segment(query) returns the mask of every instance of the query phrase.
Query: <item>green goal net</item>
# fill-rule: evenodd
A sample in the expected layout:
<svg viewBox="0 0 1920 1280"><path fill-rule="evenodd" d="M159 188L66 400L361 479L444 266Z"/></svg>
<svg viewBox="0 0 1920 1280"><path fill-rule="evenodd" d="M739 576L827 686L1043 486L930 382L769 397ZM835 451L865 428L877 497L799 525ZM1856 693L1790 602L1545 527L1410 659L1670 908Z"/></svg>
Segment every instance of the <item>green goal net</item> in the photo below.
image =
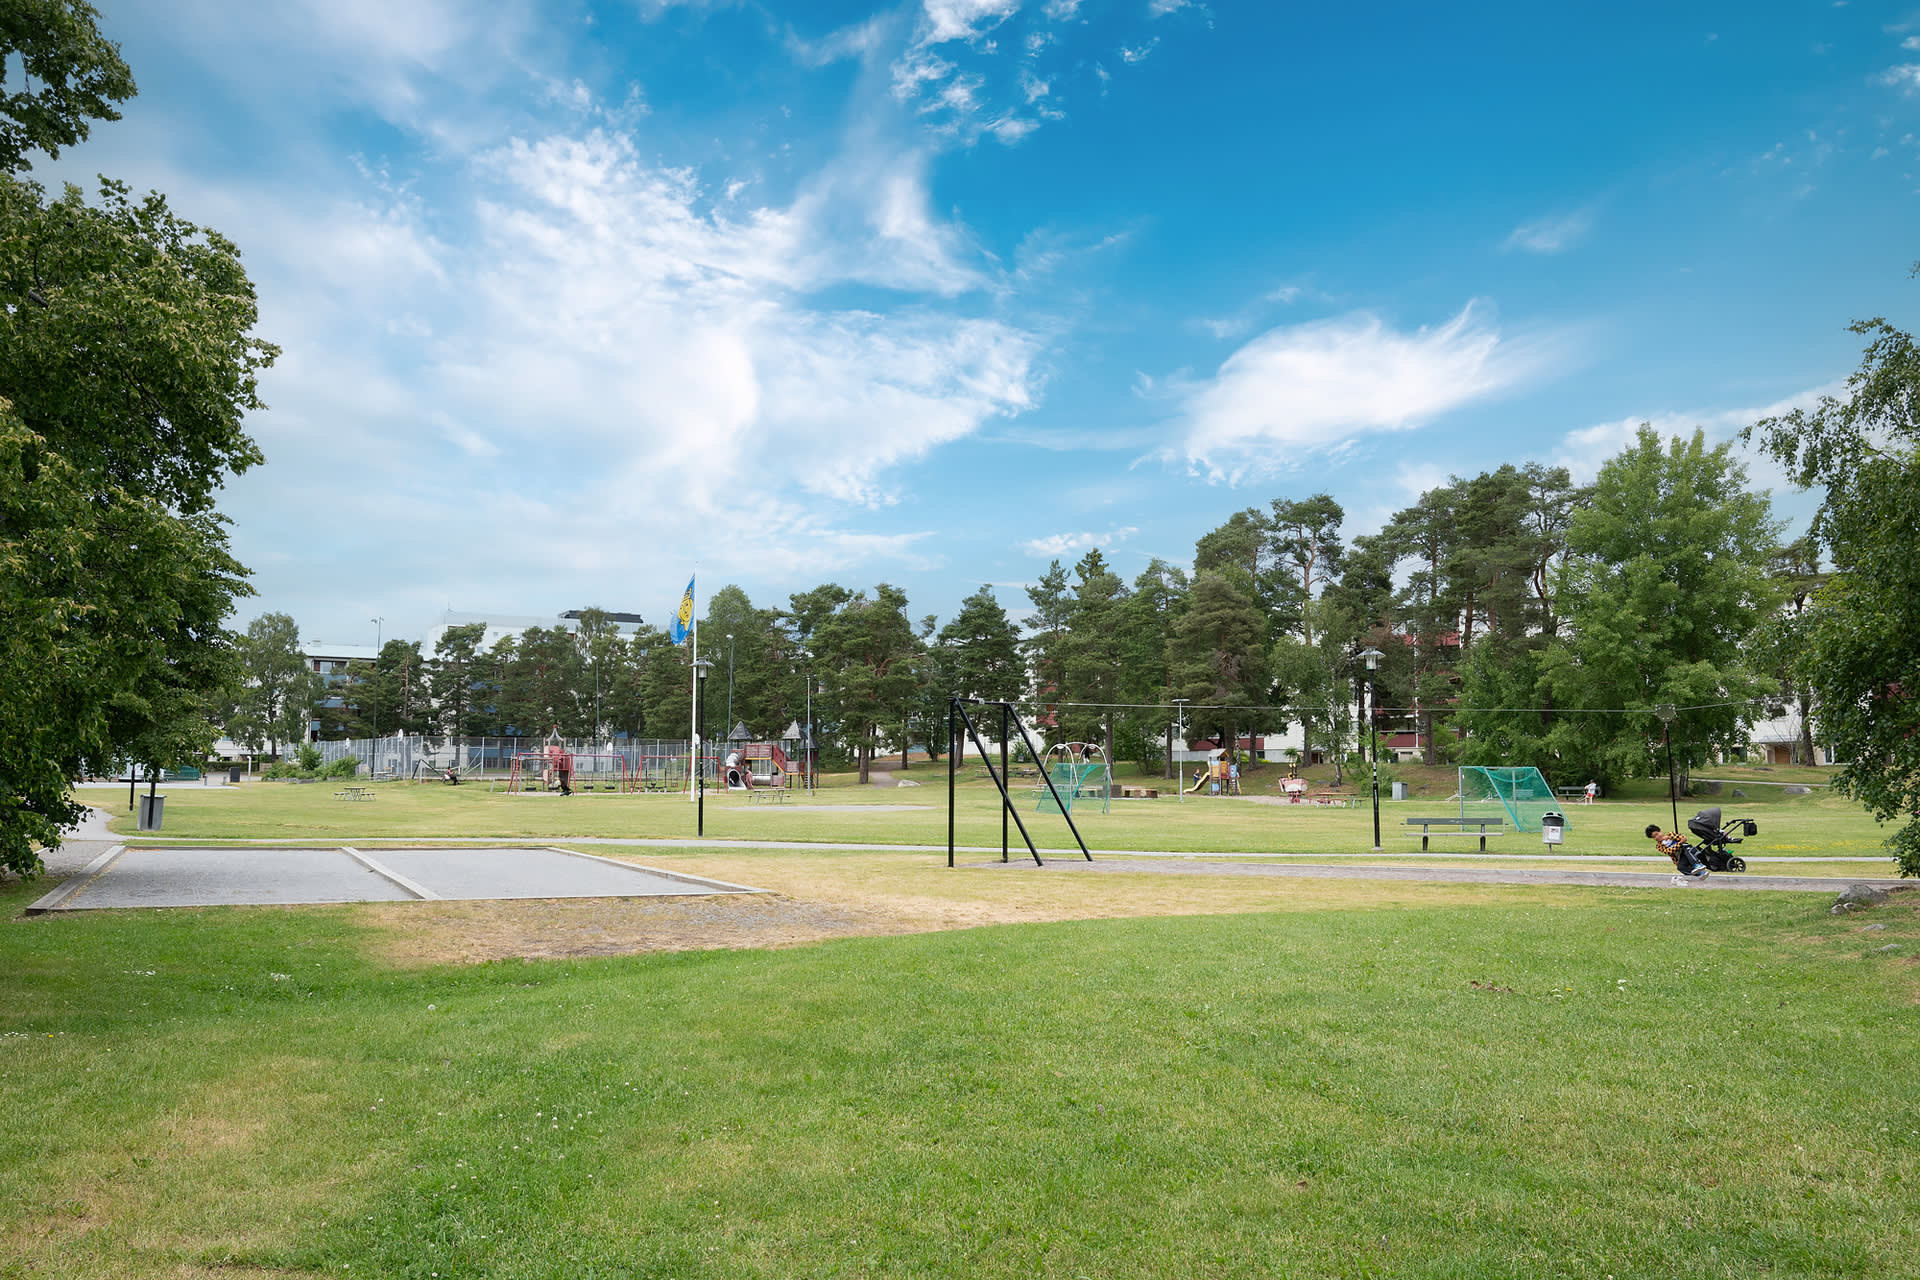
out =
<svg viewBox="0 0 1920 1280"><path fill-rule="evenodd" d="M1069 813L1077 800L1097 802L1102 813L1110 812L1111 781L1109 768L1102 760L1086 763L1053 763L1048 772L1054 786L1050 790L1044 781L1037 786L1039 794L1038 813L1061 813L1061 806L1053 801L1056 791Z"/></svg>
<svg viewBox="0 0 1920 1280"><path fill-rule="evenodd" d="M1504 818L1518 832L1540 832L1540 817L1547 812L1563 812L1548 782L1537 768L1464 766L1459 769L1458 795L1461 819L1483 819Z"/></svg>

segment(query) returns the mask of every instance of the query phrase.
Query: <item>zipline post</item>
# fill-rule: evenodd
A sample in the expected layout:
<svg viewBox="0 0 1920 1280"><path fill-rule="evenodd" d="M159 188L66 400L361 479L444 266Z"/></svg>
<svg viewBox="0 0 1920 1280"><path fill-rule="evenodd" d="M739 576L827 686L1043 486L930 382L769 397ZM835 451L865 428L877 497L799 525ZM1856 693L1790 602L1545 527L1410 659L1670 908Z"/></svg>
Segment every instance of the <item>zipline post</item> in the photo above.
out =
<svg viewBox="0 0 1920 1280"><path fill-rule="evenodd" d="M1010 779L1008 747L1009 728L1008 721L1010 712L1008 704L1002 703L1000 742L1002 776ZM1008 807L1003 805L1002 816L1002 863L1010 861L1009 852Z"/></svg>
<svg viewBox="0 0 1920 1280"><path fill-rule="evenodd" d="M1091 855L1071 816L1070 808L1061 798L1048 772L1042 767L1041 775L1074 836L1086 860L1092 861ZM1013 724L1018 728L1027 747L1038 763L1043 757L1028 734L1023 723L1013 716ZM1011 710L1011 703L1002 703L1003 708Z"/></svg>
<svg viewBox="0 0 1920 1280"><path fill-rule="evenodd" d="M949 787L948 804L948 837L947 864L950 869L955 866L955 795L957 776L957 763L953 752L957 737L955 715L956 699L949 698L948 730Z"/></svg>

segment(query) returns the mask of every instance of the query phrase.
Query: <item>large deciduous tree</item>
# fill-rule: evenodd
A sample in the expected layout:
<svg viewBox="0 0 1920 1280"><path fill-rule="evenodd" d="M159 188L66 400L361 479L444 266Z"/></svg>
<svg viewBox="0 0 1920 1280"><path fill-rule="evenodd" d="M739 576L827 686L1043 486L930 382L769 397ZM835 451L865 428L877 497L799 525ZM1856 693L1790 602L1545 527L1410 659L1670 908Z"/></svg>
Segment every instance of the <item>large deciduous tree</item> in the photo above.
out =
<svg viewBox="0 0 1920 1280"><path fill-rule="evenodd" d="M315 704L323 694L324 680L310 668L300 649L298 626L292 617L283 613L266 613L253 620L237 644L241 683L236 695L237 712L228 723L229 735L252 751L268 750L277 757L283 744L304 741Z"/></svg>
<svg viewBox="0 0 1920 1280"><path fill-rule="evenodd" d="M1460 713L1471 735L1462 752L1469 763L1535 764L1553 777L1617 780L1653 772L1662 729L1651 713L1661 703L1682 709L1672 729L1675 758L1690 764L1742 747L1756 700L1779 686L1757 666L1749 642L1779 600L1770 569L1780 527L1765 495L1748 490L1746 472L1726 444L1709 448L1702 432L1666 442L1644 425L1632 446L1603 465L1589 499L1574 513L1568 532L1566 640L1539 651L1538 665L1524 668L1488 650L1468 684L1493 691ZM1576 709L1543 721L1538 708L1548 705Z"/></svg>
<svg viewBox="0 0 1920 1280"><path fill-rule="evenodd" d="M1824 397L1817 406L1757 423L1752 430L1798 484L1825 489L1813 531L1829 552L1832 576L1814 592L1804 620L1802 671L1810 684L1819 732L1844 763L1835 787L1863 802L1882 823L1901 822L1886 841L1903 875L1920 875L1920 564L1915 531L1920 529L1920 349L1911 335L1875 318L1852 325L1853 332L1871 338L1860 367L1849 379L1846 398Z"/></svg>
<svg viewBox="0 0 1920 1280"><path fill-rule="evenodd" d="M69 186L58 198L15 176L36 149L53 153L86 137L90 120L116 118L111 104L132 96L132 75L96 27L94 10L77 0L11 0L0 9L0 76L25 73L20 89L0 78L0 582L7 618L0 645L0 867L27 873L80 812L65 795L73 778L129 760L162 767L197 759L211 744L216 696L239 683L226 617L246 586L213 503L220 485L262 458L243 428L244 413L260 408L255 379L276 352L250 335L257 316L254 292L231 241L177 217L158 193L135 199L123 185L104 181L97 205Z"/></svg>

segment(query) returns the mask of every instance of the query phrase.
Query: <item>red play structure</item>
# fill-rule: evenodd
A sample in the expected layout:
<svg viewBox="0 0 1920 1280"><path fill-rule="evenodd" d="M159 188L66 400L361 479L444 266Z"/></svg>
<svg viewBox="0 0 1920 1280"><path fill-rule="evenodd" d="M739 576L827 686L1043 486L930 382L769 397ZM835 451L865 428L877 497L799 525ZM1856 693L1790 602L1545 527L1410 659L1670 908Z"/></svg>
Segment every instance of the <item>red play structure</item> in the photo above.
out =
<svg viewBox="0 0 1920 1280"><path fill-rule="evenodd" d="M737 749L738 763L723 766L719 775L727 790L749 790L758 788L795 786L800 776L800 767L788 758L779 744L771 742L744 743Z"/></svg>

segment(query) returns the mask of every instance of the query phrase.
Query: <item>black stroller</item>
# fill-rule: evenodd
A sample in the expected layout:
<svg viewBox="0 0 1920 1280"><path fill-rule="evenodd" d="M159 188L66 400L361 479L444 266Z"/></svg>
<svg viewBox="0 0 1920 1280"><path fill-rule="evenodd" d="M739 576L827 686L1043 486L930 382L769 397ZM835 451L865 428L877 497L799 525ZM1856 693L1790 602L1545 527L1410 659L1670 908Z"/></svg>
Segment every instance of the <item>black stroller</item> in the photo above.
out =
<svg viewBox="0 0 1920 1280"><path fill-rule="evenodd" d="M1744 859L1730 853L1728 846L1741 843L1743 838L1757 835L1757 823L1751 819L1732 819L1722 824L1720 807L1705 808L1687 821L1688 830L1699 843L1693 847L1694 855L1712 872L1743 872L1747 869Z"/></svg>

